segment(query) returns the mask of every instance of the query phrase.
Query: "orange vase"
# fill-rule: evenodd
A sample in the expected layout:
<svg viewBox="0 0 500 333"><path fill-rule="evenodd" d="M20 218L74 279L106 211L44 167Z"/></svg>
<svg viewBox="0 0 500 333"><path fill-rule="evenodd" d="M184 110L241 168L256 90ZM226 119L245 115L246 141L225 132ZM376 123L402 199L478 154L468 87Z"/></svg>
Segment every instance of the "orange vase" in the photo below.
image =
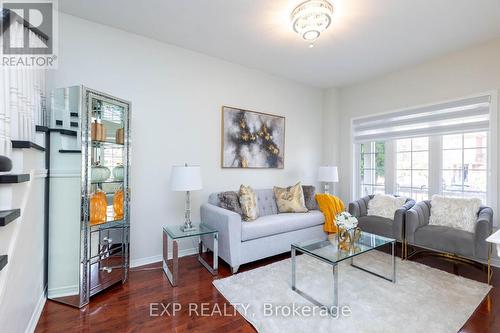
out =
<svg viewBox="0 0 500 333"><path fill-rule="evenodd" d="M106 193L99 189L94 193L92 195L90 201L90 224L92 225L104 223L106 222L107 204Z"/></svg>
<svg viewBox="0 0 500 333"><path fill-rule="evenodd" d="M124 194L123 189L120 189L115 192L113 201L114 215L114 219L117 220L123 219L124 214L123 210L124 202Z"/></svg>

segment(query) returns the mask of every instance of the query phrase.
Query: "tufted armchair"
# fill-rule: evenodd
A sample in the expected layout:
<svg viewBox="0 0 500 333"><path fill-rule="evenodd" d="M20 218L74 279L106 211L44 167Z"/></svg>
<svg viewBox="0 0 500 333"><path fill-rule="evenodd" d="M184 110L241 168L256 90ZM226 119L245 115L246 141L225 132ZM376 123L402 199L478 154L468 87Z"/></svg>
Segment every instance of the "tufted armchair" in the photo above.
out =
<svg viewBox="0 0 500 333"><path fill-rule="evenodd" d="M415 201L412 199L407 199L405 204L396 210L393 220L377 216L368 216L367 214L369 201L373 199L374 195L369 195L353 202L349 203L349 213L358 218L358 226L364 231L386 237L393 238L403 243L405 216L406 211L415 205Z"/></svg>
<svg viewBox="0 0 500 333"><path fill-rule="evenodd" d="M481 206L478 215L474 234L469 232L445 226L429 225L429 220L431 212L431 201L427 200L418 203L409 210L406 215L406 240L408 244L428 249L452 254L479 261L488 259L488 243L484 240L492 233L493 217L493 210L489 207Z"/></svg>

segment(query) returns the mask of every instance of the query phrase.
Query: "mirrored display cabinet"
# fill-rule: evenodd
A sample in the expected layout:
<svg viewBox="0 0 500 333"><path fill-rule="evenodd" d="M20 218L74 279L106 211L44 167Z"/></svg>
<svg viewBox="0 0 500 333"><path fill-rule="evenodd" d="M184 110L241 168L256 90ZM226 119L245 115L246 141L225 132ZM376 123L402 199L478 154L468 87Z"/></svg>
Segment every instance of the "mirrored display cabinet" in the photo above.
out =
<svg viewBox="0 0 500 333"><path fill-rule="evenodd" d="M130 111L130 102L81 86L74 86L54 90L51 95L49 195L48 278L48 298L59 302L78 307L88 304L90 297L117 283L123 283L127 280L129 263L129 221Z"/></svg>

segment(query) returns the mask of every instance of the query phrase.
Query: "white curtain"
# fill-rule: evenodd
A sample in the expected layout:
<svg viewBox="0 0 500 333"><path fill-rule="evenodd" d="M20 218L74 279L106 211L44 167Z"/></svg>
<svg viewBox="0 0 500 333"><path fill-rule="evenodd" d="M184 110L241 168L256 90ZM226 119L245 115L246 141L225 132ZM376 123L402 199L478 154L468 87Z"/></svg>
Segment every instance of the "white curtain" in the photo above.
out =
<svg viewBox="0 0 500 333"><path fill-rule="evenodd" d="M46 126L47 122L46 117L46 94L45 90L46 78L46 69L42 69L34 67L0 67L2 77L0 81L0 155L5 155L9 156L11 153L11 140L16 140L35 141L35 125L41 125ZM14 21L9 28L9 32L13 38L18 41L22 41L24 32L27 28L21 23ZM41 38L30 30L29 33L29 38ZM0 40L0 48L2 44Z"/></svg>

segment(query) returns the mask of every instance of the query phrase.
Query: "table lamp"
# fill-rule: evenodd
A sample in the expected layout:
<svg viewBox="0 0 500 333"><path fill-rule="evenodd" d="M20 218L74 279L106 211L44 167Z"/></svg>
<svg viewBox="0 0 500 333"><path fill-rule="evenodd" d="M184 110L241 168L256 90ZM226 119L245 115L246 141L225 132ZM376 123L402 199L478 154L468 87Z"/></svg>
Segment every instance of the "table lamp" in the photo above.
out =
<svg viewBox="0 0 500 333"><path fill-rule="evenodd" d="M319 181L324 183L324 193L329 193L329 184L330 182L335 183L339 181L338 174L338 168L335 166L321 166L323 167L319 167L318 175L318 179Z"/></svg>
<svg viewBox="0 0 500 333"><path fill-rule="evenodd" d="M187 163L183 166L173 166L171 172L171 191L186 191L185 212L185 220L184 224L180 229L185 232L197 230L192 224L191 217L191 211L190 192L193 191L202 189L202 185L201 170L200 166L188 166Z"/></svg>

